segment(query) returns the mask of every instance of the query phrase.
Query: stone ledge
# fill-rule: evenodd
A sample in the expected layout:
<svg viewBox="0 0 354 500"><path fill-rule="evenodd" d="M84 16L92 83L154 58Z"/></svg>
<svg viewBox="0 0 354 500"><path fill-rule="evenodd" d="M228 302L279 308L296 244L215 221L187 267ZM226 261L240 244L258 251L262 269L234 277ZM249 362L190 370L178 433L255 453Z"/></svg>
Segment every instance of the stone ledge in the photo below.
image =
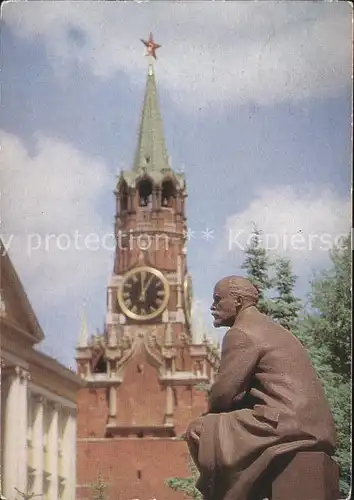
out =
<svg viewBox="0 0 354 500"><path fill-rule="evenodd" d="M191 372L175 372L170 375L165 374L160 377L159 380L162 384L173 385L197 385L204 382L209 382L208 376L198 375Z"/></svg>
<svg viewBox="0 0 354 500"><path fill-rule="evenodd" d="M85 381L88 387L108 387L112 385L119 385L123 382L123 378L121 377L109 377L104 374L102 374L103 376L95 378L85 377Z"/></svg>
<svg viewBox="0 0 354 500"><path fill-rule="evenodd" d="M176 433L175 428L173 424L159 425L128 425L110 424L106 424L106 436L112 437L116 436L125 437L137 437L141 438L148 437L176 437Z"/></svg>

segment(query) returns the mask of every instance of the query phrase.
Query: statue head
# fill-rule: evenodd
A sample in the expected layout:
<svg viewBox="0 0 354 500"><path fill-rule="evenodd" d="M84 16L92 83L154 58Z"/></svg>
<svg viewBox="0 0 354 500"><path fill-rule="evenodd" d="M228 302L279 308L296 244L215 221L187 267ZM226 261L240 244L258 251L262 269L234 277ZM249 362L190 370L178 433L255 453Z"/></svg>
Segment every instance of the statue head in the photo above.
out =
<svg viewBox="0 0 354 500"><path fill-rule="evenodd" d="M230 327L234 324L236 318L241 311L250 306L254 306L257 304L259 297L259 292L255 286L246 278L237 276L229 276L218 281L214 288L213 301L211 308L211 312L214 318L214 326L217 327L225 326Z"/></svg>

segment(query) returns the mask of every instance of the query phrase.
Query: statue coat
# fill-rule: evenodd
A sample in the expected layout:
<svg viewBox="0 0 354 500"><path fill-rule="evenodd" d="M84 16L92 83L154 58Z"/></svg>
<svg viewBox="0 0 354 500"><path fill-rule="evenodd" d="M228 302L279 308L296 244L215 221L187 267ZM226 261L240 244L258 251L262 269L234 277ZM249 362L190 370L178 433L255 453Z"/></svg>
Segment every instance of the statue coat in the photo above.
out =
<svg viewBox="0 0 354 500"><path fill-rule="evenodd" d="M220 371L209 393L209 411L201 420L201 428L198 442L188 443L194 460L201 474L196 485L206 500L246 500L255 482L266 469L274 457L292 451L309 449L323 451L331 455L335 452L335 428L331 412L321 383L312 365L306 350L294 335L251 306L239 314L234 325L223 338Z"/></svg>

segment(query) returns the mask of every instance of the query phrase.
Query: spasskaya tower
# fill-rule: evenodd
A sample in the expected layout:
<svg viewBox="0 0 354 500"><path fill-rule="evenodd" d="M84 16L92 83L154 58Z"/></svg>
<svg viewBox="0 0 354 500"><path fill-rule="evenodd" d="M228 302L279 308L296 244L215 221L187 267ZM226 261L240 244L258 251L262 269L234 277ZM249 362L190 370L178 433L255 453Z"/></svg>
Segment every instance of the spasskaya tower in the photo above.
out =
<svg viewBox="0 0 354 500"><path fill-rule="evenodd" d="M146 44L149 58L145 95L141 115L137 145L132 170L120 172L114 192L116 201L115 228L116 248L112 275L107 290L107 307L104 331L91 336L84 321L77 348L77 370L87 385L79 391L78 401L77 476L77 500L91 499L91 484L97 482L98 473L102 476L108 498L127 500L163 500L182 499L183 495L168 488L165 484L166 479L173 476L189 476L186 444L178 438L185 430L190 420L205 410L205 394L196 387L202 383L209 384L219 363L218 350L205 338L199 343L195 338L202 338L205 332L194 332L191 319L192 298L191 279L187 264L186 239L187 228L186 205L187 189L185 175L172 170L167 152L159 107L153 62L158 46L150 36Z"/></svg>

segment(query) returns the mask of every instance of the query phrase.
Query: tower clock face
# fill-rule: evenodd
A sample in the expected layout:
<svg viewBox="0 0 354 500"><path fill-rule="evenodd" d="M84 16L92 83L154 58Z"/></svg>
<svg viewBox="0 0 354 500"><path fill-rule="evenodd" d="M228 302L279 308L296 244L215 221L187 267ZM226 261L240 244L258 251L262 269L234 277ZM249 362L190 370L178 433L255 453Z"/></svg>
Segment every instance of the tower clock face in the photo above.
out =
<svg viewBox="0 0 354 500"><path fill-rule="evenodd" d="M189 325L191 322L191 313L193 296L192 289L192 284L191 275L187 274L184 279L183 285L184 307L186 319Z"/></svg>
<svg viewBox="0 0 354 500"><path fill-rule="evenodd" d="M146 266L133 269L124 275L122 286L118 289L118 303L123 313L127 316L132 319L141 321L153 319L159 316L167 306L169 298L169 285L166 279L162 273L156 269Z"/></svg>

